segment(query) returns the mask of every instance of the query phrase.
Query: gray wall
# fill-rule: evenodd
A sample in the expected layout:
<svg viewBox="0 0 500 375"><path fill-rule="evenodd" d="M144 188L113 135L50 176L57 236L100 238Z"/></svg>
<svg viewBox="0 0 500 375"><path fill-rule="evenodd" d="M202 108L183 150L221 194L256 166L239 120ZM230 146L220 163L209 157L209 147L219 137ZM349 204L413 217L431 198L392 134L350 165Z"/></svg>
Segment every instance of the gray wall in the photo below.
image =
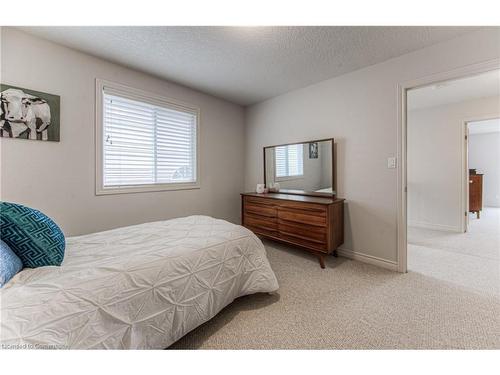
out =
<svg viewBox="0 0 500 375"><path fill-rule="evenodd" d="M337 144L337 188L339 196L347 199L345 214L346 228L343 248L393 263L397 261L397 169L387 169L387 157L397 154L397 84L421 77L471 64L500 57L500 29L485 29L378 64L282 95L250 107L246 116L246 161L245 187L250 190L262 177L262 146L270 144L279 144L334 137Z"/></svg>
<svg viewBox="0 0 500 375"><path fill-rule="evenodd" d="M465 143L462 137L464 130L464 121L475 117L480 118L487 115L500 114L500 97L491 97L408 111L408 221L411 226L422 227L450 231L462 232L463 206L463 198L462 191L464 184L464 147Z"/></svg>
<svg viewBox="0 0 500 375"><path fill-rule="evenodd" d="M274 98L246 109L246 119L242 108L210 96L68 49L9 28L3 28L1 80L5 83L61 95L61 143L51 143L3 139L1 143L1 199L37 207L55 218L67 234L77 234L148 221L200 213L237 221L239 216L239 193L244 189L252 191L263 176L262 146L335 137L337 145L336 160L338 195L347 199L345 215L346 223L344 248L394 263L397 258L397 169L386 169L387 157L397 154L397 84L408 80L499 57L500 34L498 30L486 29L292 92ZM94 196L95 160L94 133L94 81L96 77L114 81L191 103L201 108L201 190Z"/></svg>
<svg viewBox="0 0 500 375"><path fill-rule="evenodd" d="M24 204L39 209L55 219L61 226L66 235L82 234L121 226L194 214L205 214L237 222L239 218L239 194L243 188L244 108L216 98L64 47L32 36L14 29L3 27L2 31L1 82L58 95L61 99L61 139L59 143L10 139L1 139L1 199ZM95 101L95 78L106 79L183 101L199 107L201 111L200 133L201 189L192 190L95 196L95 147L94 143Z"/></svg>

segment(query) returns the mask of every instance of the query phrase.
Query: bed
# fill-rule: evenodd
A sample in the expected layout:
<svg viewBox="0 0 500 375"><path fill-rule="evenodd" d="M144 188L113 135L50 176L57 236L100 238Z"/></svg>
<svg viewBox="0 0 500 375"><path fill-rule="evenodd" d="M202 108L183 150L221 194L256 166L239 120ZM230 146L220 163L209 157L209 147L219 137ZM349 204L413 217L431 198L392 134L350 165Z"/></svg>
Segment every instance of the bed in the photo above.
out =
<svg viewBox="0 0 500 375"><path fill-rule="evenodd" d="M241 226L206 216L190 216L182 218L125 227L103 232L68 238L64 263L59 267L45 267L23 270L1 289L1 325L0 340L2 348L151 349L165 349L187 333L213 317L223 308L240 296L261 292L275 292L278 288L278 283L267 259L264 245L252 232Z"/></svg>

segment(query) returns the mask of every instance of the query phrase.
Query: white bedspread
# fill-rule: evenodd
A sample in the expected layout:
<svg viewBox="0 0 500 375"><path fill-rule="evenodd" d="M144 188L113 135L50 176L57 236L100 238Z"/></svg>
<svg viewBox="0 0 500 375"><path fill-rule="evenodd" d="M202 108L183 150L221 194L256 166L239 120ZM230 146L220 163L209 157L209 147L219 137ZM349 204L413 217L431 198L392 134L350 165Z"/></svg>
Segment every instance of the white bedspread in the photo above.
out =
<svg viewBox="0 0 500 375"><path fill-rule="evenodd" d="M272 292L278 289L278 283L267 259L264 246L252 232L240 226L205 216L191 216L183 218L144 224L76 237L68 238L64 262L61 267L46 267L23 270L1 289L1 325L0 340L3 348L110 348L159 349L167 347L191 330L210 319L237 297L258 292Z"/></svg>

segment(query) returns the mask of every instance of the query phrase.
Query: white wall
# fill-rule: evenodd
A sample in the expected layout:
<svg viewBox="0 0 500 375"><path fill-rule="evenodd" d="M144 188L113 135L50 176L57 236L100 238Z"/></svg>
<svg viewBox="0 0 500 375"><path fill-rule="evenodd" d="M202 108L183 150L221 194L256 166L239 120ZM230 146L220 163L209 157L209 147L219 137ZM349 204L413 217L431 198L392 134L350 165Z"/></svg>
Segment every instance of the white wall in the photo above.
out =
<svg viewBox="0 0 500 375"><path fill-rule="evenodd" d="M495 133L473 134L469 136L469 168L476 168L478 173L483 173L483 206L496 207L500 207L500 131Z"/></svg>
<svg viewBox="0 0 500 375"><path fill-rule="evenodd" d="M462 232L463 206L463 174L464 166L463 145L464 121L494 114L500 114L500 97L490 97L445 105L418 109L409 111L407 121L408 141L407 145L408 165L407 175L408 181L408 223L412 226L434 228L432 229Z"/></svg>
<svg viewBox="0 0 500 375"><path fill-rule="evenodd" d="M345 210L346 227L344 248L395 264L397 257L397 169L387 169L387 157L397 154L397 84L410 80L459 67L500 57L500 29L485 29L372 66L267 100L248 109L246 119L246 160L245 187L250 190L262 177L262 146L334 137L337 144L337 188L339 196L347 199Z"/></svg>
<svg viewBox="0 0 500 375"><path fill-rule="evenodd" d="M194 214L205 214L238 222L240 206L239 195L243 187L244 108L216 98L49 42L5 26L2 30L1 82L61 96L61 139L59 143L10 139L1 139L1 200L20 203L37 208L53 217L67 235L81 234L121 226ZM95 196L95 156L94 131L95 81L97 77L138 88L193 104L201 109L200 133L201 189L192 190Z"/></svg>

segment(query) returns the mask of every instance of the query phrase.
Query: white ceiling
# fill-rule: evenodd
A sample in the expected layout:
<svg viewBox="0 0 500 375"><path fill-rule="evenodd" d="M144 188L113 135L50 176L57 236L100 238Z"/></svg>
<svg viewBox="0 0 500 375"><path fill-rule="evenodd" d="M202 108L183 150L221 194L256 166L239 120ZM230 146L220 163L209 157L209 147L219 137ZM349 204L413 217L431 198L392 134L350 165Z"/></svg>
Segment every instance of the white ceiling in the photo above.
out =
<svg viewBox="0 0 500 375"><path fill-rule="evenodd" d="M488 73L452 81L448 81L435 85L427 86L416 89L410 90L407 95L408 109L415 109L431 107L443 105L494 96L500 96L500 70L496 70Z"/></svg>
<svg viewBox="0 0 500 375"><path fill-rule="evenodd" d="M458 27L339 27L180 27L22 27L24 31L114 62L128 66L243 105L249 105L292 90L390 59L409 52L456 37L478 28Z"/></svg>
<svg viewBox="0 0 500 375"><path fill-rule="evenodd" d="M489 133L500 132L500 118L495 118L497 119L492 119L480 121L477 121L468 123L469 133L470 134L480 134Z"/></svg>

